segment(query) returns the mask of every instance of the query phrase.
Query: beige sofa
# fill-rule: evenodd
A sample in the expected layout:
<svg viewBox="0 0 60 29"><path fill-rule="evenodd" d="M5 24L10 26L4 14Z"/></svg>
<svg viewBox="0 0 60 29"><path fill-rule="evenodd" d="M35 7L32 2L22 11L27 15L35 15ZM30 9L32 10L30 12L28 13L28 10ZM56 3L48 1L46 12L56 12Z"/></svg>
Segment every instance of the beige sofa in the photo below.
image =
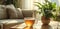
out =
<svg viewBox="0 0 60 29"><path fill-rule="evenodd" d="M0 5L0 28L2 28L1 26L3 26L3 29L10 29L10 27L14 26L13 26L21 23L24 22L24 17L32 17L32 15L35 10L23 10L19 8L15 8L12 4L11 5L6 5L6 6L5 5ZM2 24L2 25L1 25Z"/></svg>

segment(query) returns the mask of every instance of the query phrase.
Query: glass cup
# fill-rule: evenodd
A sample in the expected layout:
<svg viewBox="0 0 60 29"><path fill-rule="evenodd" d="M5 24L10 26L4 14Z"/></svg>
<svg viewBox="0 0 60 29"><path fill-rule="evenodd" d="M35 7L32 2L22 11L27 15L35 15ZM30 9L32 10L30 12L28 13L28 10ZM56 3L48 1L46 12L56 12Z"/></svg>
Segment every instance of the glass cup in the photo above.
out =
<svg viewBox="0 0 60 29"><path fill-rule="evenodd" d="M24 18L26 26L30 27L34 25L33 24L35 23L35 18L29 17L25 17L27 18Z"/></svg>

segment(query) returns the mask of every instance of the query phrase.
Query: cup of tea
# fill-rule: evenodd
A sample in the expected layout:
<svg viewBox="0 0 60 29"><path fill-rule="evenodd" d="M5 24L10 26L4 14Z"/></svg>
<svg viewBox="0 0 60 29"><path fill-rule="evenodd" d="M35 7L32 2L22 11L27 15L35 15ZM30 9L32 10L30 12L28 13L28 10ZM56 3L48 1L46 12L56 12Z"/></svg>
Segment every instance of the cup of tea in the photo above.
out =
<svg viewBox="0 0 60 29"><path fill-rule="evenodd" d="M24 19L26 26L30 27L34 25L35 21L35 18L29 17L28 17L24 18Z"/></svg>

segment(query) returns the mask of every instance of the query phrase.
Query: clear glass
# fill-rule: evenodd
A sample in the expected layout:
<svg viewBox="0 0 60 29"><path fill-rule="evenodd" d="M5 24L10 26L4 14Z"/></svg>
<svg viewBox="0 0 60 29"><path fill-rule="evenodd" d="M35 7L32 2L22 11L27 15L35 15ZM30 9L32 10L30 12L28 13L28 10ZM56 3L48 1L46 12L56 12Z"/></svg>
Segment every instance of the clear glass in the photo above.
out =
<svg viewBox="0 0 60 29"><path fill-rule="evenodd" d="M35 18L29 17L25 17L24 19L26 26L30 27L34 25L33 24L35 23Z"/></svg>

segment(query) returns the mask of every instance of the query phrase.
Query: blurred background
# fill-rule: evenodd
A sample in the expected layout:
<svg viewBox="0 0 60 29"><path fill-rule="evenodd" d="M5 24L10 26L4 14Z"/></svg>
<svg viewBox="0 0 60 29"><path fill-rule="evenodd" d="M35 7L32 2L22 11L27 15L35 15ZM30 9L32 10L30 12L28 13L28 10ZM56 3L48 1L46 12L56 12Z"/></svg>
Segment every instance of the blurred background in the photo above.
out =
<svg viewBox="0 0 60 29"><path fill-rule="evenodd" d="M0 5L4 5L9 2L11 2L16 8L26 9L26 10L38 10L38 7L34 6L34 2L40 2L42 4L44 3L44 0L0 0ZM49 0L50 2L56 2L57 5L56 12L52 12L56 17L55 19L57 18L57 21L59 19L60 20L60 0ZM39 17L41 16L41 14L37 15ZM5 3L5 2L7 2ZM40 16L39 15L40 15Z"/></svg>

